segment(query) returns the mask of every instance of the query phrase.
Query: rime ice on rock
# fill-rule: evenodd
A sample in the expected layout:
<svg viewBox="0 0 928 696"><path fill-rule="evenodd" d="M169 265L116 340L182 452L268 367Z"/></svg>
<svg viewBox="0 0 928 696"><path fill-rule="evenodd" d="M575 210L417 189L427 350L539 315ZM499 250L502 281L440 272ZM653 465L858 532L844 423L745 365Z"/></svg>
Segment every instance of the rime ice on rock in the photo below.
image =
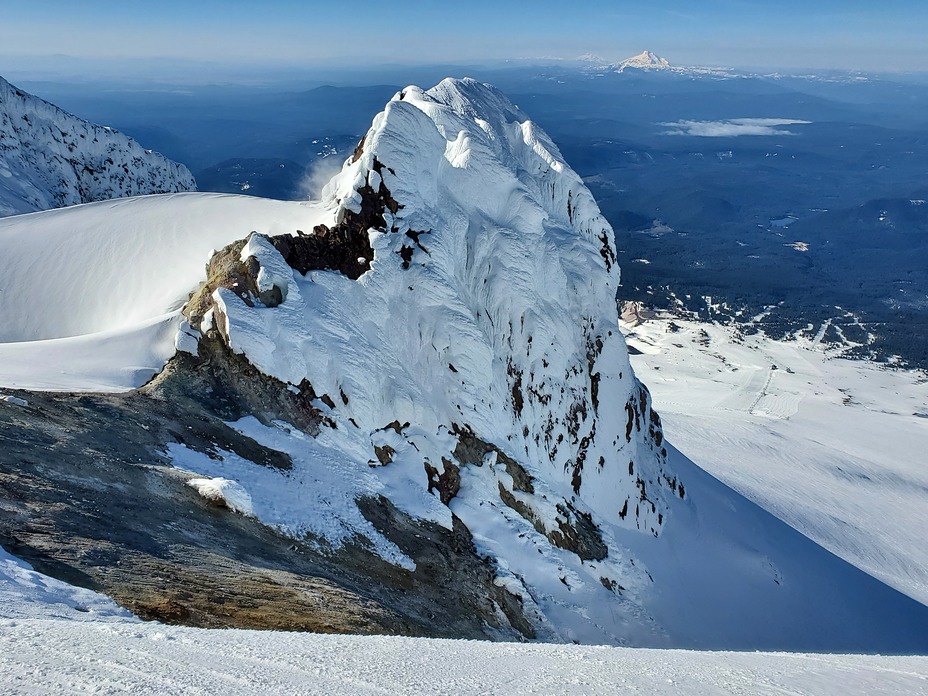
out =
<svg viewBox="0 0 928 696"><path fill-rule="evenodd" d="M381 496L410 516L452 528L453 516L464 523L481 555L493 559L497 580L519 596L524 609L552 639L617 640L626 630L617 624L602 627L581 618L588 607L642 590L651 580L614 541L616 527L658 536L668 517L669 500L683 497L683 488L667 467L660 420L630 366L615 299L619 276L611 229L579 176L571 170L550 138L496 89L472 80L446 80L428 91L411 86L395 95L322 196L332 222L317 225L309 235L253 236L216 254L207 274L216 281L202 288L187 307L190 323L245 357L259 371L298 391L309 390L326 421L313 446L325 441L339 453L335 470L327 463L327 504L346 510L335 529L307 502L320 494L312 458L298 459L290 478L292 506L257 495L269 473L228 462L183 465L210 476L233 474L253 496L256 516L280 528L314 533L336 546L352 534L368 538L385 558L397 558L389 543L351 512L356 498ZM270 304L260 296L276 287L282 291ZM202 322L210 311L215 318L213 333ZM223 280L222 271L235 258L233 275ZM575 618L553 620L566 610Z"/></svg>
<svg viewBox="0 0 928 696"><path fill-rule="evenodd" d="M470 80L446 80L428 91L409 86L389 102L344 168L323 191L323 202L332 208L337 227L323 233L367 236L374 255L369 270L356 281L324 269L276 282L291 286L285 301L272 309L222 290L215 298L225 319L228 343L266 373L294 386L306 378L318 394L347 396L336 408L368 438L391 422L413 423L426 432L467 433L503 452L533 477L550 483L568 500L618 525L659 534L667 509L664 498L679 495L675 477L664 469L660 423L646 389L634 378L618 326L615 294L619 279L611 229L579 176L571 170L550 138L495 88ZM282 255L273 258L271 242L251 237L247 254L261 259L261 277L281 276ZM375 193L381 202L371 229L345 229L345 221L368 212ZM445 452L422 453L437 473ZM299 241L287 240L286 253Z"/></svg>

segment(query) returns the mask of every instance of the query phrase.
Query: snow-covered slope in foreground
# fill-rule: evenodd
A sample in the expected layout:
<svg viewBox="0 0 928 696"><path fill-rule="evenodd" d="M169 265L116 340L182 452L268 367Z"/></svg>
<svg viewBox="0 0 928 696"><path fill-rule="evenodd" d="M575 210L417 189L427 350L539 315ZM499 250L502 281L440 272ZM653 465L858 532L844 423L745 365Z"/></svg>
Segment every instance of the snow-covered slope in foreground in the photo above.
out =
<svg viewBox="0 0 928 696"><path fill-rule="evenodd" d="M285 693L292 694L498 694L506 696L531 693L612 694L622 691L649 694L789 693L794 694L916 694L928 691L928 657L713 652L477 642L370 636L345 636L265 631L211 630L141 623L101 596L37 573L0 550L0 692L68 694L96 691L168 694L213 693L219 689L225 694Z"/></svg>
<svg viewBox="0 0 928 696"><path fill-rule="evenodd" d="M534 645L371 636L339 636L256 631L191 629L153 624L107 624L41 620L0 621L0 689L7 693L68 694L99 691L144 694L245 694L268 693L306 694L487 695L514 696L522 694L686 694L696 696L715 694L876 695L924 694L928 688L928 657L912 657L769 653L700 652L560 645Z"/></svg>
<svg viewBox="0 0 928 696"><path fill-rule="evenodd" d="M143 147L136 141L110 128L91 124L11 85L0 77L0 217L15 214L121 197L196 190L196 183L187 168Z"/></svg>
<svg viewBox="0 0 928 696"><path fill-rule="evenodd" d="M928 658L844 655L668 651L624 648L512 644L385 637L336 636L228 630L214 631L153 625L77 624L37 621L0 622L0 684L11 693L69 694L100 689L155 694L211 693L220 688L223 694L287 693L292 694L470 694L510 696L536 693L581 694L731 694L786 693L799 695L846 694L923 694L928 686Z"/></svg>
<svg viewBox="0 0 928 696"><path fill-rule="evenodd" d="M182 306L204 278L204 266L212 251L255 230L269 234L293 233L299 229L312 229L323 214L311 205L214 194L186 193L110 201L1 219L0 226L0 301L3 320L0 324L0 387L61 391L122 391L138 387L152 377L176 351L174 344Z"/></svg>

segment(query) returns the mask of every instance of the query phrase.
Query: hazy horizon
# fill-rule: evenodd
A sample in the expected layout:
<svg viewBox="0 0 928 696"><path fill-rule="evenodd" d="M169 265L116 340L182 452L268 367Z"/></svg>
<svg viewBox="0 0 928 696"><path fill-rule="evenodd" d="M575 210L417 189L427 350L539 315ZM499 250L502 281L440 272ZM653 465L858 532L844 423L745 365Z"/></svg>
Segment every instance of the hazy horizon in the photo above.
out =
<svg viewBox="0 0 928 696"><path fill-rule="evenodd" d="M332 6L286 0L273 0L258 7L246 3L203 0L192 6L179 0L164 0L156 4L87 0L79 5L61 0L47 0L8 7L0 30L0 74L24 75L24 79L80 78L80 72L101 70L111 77L146 77L163 81L192 68L216 75L214 79L247 80L271 73L447 64L496 67L507 62L560 62L592 54L612 63L649 49L674 64L774 70L832 70L874 72L928 72L928 17L913 0L896 0L876 5L858 0L826 0L813 4L787 0L773 7L757 0L709 0L695 9L683 0L655 0L647 5L592 0L581 5L541 0L526 11L509 2L474 1L453 9L417 0L389 7L366 0L358 0L350 14Z"/></svg>
<svg viewBox="0 0 928 696"><path fill-rule="evenodd" d="M15 84L95 84L125 89L190 88L216 86L267 88L310 87L317 85L407 84L411 80L437 81L443 77L478 77L487 72L495 73L532 67L549 68L581 69L584 61L551 57L469 60L370 62L351 64L336 60L310 63L257 62L239 63L216 60L181 59L172 57L132 58L94 58L63 55L21 56L0 54L0 76ZM858 74L876 77L897 77L919 83L928 81L928 70L902 69L870 70L805 66L737 65L730 63L699 63L676 60L663 53L652 51L675 66L694 66L735 70L747 73L797 75ZM617 59L606 59L603 64L616 63L642 51L636 51Z"/></svg>

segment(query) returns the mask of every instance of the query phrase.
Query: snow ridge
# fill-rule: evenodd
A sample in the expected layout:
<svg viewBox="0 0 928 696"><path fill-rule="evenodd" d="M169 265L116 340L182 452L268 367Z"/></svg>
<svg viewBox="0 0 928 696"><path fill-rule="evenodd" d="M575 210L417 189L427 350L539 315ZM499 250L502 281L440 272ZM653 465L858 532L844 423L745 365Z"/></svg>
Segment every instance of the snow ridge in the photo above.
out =
<svg viewBox="0 0 928 696"><path fill-rule="evenodd" d="M0 217L108 199L157 193L196 191L196 182L187 168L143 147L136 141L110 128L92 124L76 117L49 103L22 91L0 78Z"/></svg>

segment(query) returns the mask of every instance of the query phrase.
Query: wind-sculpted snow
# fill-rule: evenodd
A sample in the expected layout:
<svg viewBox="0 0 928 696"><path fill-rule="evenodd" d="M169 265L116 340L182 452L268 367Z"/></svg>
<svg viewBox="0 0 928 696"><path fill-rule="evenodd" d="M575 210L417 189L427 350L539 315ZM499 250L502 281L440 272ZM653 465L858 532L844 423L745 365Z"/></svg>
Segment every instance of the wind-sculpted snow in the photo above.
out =
<svg viewBox="0 0 928 696"><path fill-rule="evenodd" d="M269 234L292 233L301 228L312 229L324 212L304 203L274 201L220 194L184 193L99 202L83 206L0 219L0 377L0 386L59 391L125 391L145 384L175 352L175 337L183 304L203 279L203 268L212 251L257 230Z"/></svg>
<svg viewBox="0 0 928 696"><path fill-rule="evenodd" d="M646 574L625 559L602 522L658 536L668 515L668 500L684 497L683 485L665 468L659 417L651 411L648 393L631 372L614 298L619 279L611 229L579 177L566 164L553 142L497 90L470 80L446 80L429 91L409 86L388 103L343 169L324 190L322 205L332 211L332 226L319 225L309 237L266 238L255 235L215 256L209 275L220 276L222 267L242 265L227 281L206 287L187 309L194 327L216 327L231 350L242 354L263 373L303 392L309 384L345 458L345 497L383 494L407 513L451 527L452 512L470 528L478 547L497 561L499 579L542 619L570 607L569 612L647 584ZM354 259L309 260L308 273L280 271L308 260L301 247L317 250L326 238L353 250L361 274L355 280ZM271 523L293 530L310 529L329 537L313 518L316 510L275 506ZM575 634L583 640L616 640L618 635L611 621ZM339 544L347 531L370 538L370 524L347 517L331 542ZM215 477L229 463L197 462L182 454L181 465ZM568 638L576 619L554 621L553 635ZM269 473L237 471L260 489ZM313 480L309 468L298 480ZM256 499L256 510L272 509Z"/></svg>
<svg viewBox="0 0 928 696"><path fill-rule="evenodd" d="M650 410L648 393L633 376L618 325L614 297L619 278L611 230L580 178L568 167L550 139L498 91L470 80L446 80L429 92L410 86L389 102L345 168L324 190L324 202L334 207L336 222L362 209L362 189L386 189L399 207L384 211L384 226L368 232L375 260L358 282L324 270L294 277L283 290L287 300L273 309L250 307L229 290L217 290L216 301L227 322L228 343L266 373L296 386L306 377L318 394L345 395L337 408L368 434L394 421L413 423L430 432L468 431L512 456L533 475L551 483L566 497L577 495L592 511L620 525L658 534L667 508L663 498L679 495L676 480L662 469L660 421ZM423 452L434 464L449 453Z"/></svg>
<svg viewBox="0 0 928 696"><path fill-rule="evenodd" d="M134 140L110 128L91 124L13 86L0 77L0 216L10 215L128 196L196 190L196 183L187 168L143 147Z"/></svg>

